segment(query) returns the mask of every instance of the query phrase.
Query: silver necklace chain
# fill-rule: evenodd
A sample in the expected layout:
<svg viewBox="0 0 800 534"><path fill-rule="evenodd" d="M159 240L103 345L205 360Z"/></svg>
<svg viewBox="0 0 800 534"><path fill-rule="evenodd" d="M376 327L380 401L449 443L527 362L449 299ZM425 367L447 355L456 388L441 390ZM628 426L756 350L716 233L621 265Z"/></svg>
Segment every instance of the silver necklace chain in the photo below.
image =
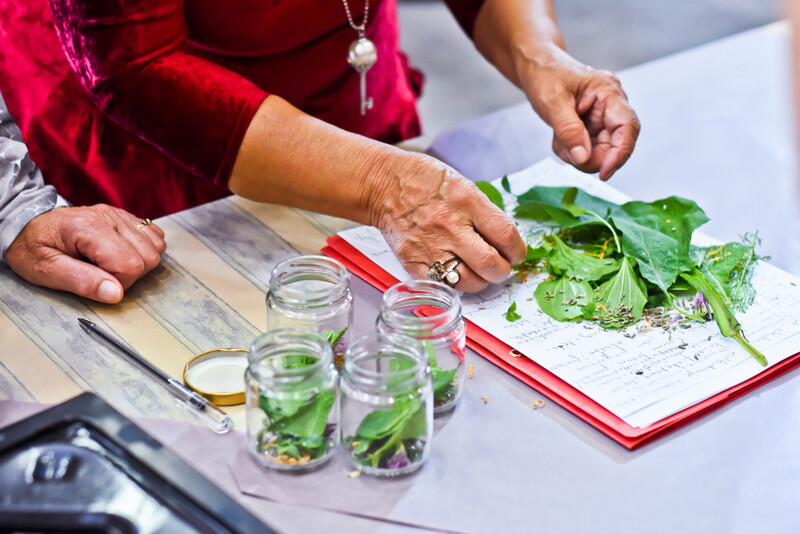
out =
<svg viewBox="0 0 800 534"><path fill-rule="evenodd" d="M345 10L347 15L349 24L353 29L359 33L359 35L363 35L365 31L367 23L369 11L369 0L365 0L365 8L363 22L359 25L355 25L347 0L342 0L344 5Z"/></svg>

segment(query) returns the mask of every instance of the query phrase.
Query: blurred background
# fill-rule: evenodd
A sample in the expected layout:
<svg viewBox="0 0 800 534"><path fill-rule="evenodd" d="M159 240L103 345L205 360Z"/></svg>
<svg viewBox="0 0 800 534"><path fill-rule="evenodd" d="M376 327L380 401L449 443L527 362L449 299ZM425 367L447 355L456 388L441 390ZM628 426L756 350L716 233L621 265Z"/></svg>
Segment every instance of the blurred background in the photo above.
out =
<svg viewBox="0 0 800 534"><path fill-rule="evenodd" d="M554 0L556 14L569 54L592 67L616 71L700 45L704 43L784 19L784 0ZM443 130L488 113L524 101L523 94L499 74L475 49L472 43L461 30L441 0L400 0L401 44L414 66L422 70L427 77L419 107L423 124L423 136L417 144L425 147Z"/></svg>

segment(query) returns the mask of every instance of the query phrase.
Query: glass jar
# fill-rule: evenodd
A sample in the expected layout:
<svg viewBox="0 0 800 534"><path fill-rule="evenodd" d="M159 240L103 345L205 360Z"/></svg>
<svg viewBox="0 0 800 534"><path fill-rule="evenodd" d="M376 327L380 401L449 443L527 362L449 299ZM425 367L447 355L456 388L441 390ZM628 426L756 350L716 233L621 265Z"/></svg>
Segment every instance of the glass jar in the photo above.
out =
<svg viewBox="0 0 800 534"><path fill-rule="evenodd" d="M349 275L345 267L339 261L320 255L305 255L287 259L277 265L272 271L266 300L267 306L267 331L290 327L306 328L320 333L332 345L334 352L334 363L340 370L349 338L349 330L352 323L352 309L353 299L349 285Z"/></svg>
<svg viewBox="0 0 800 534"><path fill-rule="evenodd" d="M443 284L427 280L414 280L394 285L384 293L381 310L377 320L378 331L402 334L415 338L421 342L429 359L433 381L434 413L438 415L452 410L462 393L465 379L465 358L466 326L461 314L460 298L455 290Z"/></svg>
<svg viewBox="0 0 800 534"><path fill-rule="evenodd" d="M429 455L433 429L432 383L429 366L421 344L410 338L401 335L372 333L354 340L348 348L340 383L342 444L353 466L364 473L381 476L396 476L410 473L420 468Z"/></svg>
<svg viewBox="0 0 800 534"><path fill-rule="evenodd" d="M248 448L258 461L269 467L282 470L301 470L316 467L328 460L335 451L339 438L337 394L337 375L332 365L332 351L329 343L319 334L309 330L292 328L274 330L258 336L251 345L245 374Z"/></svg>

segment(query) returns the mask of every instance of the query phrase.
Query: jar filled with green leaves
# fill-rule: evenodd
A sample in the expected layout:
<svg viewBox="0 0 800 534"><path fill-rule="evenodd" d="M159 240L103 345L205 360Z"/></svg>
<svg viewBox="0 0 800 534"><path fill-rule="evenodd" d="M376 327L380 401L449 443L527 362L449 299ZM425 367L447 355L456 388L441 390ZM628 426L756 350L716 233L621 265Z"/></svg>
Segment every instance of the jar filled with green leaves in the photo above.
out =
<svg viewBox="0 0 800 534"><path fill-rule="evenodd" d="M248 367L245 373L248 447L256 459L266 466L281 470L298 470L311 469L324 463L334 454L339 440L337 393L337 375L332 364L332 352L329 342L316 332L303 329L278 329L263 334L256 338L250 348Z"/></svg>
<svg viewBox="0 0 800 534"><path fill-rule="evenodd" d="M413 339L401 335L372 333L357 339L349 345L341 378L341 424L344 448L354 468L368 474L380 476L396 476L410 473L420 468L429 455L433 426L432 382L427 358L421 345Z"/></svg>
<svg viewBox="0 0 800 534"><path fill-rule="evenodd" d="M462 393L465 377L465 358L466 326L461 314L461 303L457 292L444 284L427 280L414 280L395 284L384 293L381 309L377 322L377 331L397 333L412 337L421 342L429 362L433 379L434 412L438 415L453 410Z"/></svg>
<svg viewBox="0 0 800 534"><path fill-rule="evenodd" d="M267 331L290 327L306 328L320 333L332 346L334 353L334 362L337 368L341 367L349 336L349 329L352 322L353 310L353 299L349 283L349 275L346 269L339 261L320 255L304 255L287 259L275 266L271 274L268 293L266 298L267 308Z"/></svg>

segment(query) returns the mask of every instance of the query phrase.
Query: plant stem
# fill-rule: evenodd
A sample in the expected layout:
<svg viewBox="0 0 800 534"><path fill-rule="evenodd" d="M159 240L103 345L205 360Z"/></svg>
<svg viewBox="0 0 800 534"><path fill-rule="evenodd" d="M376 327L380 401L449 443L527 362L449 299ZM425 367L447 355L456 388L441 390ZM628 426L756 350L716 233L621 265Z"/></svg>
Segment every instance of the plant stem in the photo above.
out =
<svg viewBox="0 0 800 534"><path fill-rule="evenodd" d="M682 273L681 277L685 280L696 290L703 293L705 298L711 306L714 313L715 320L723 336L735 339L742 347L746 349L751 356L763 366L767 366L768 363L764 355L760 352L747 341L742 331L742 327L731 311L725 303L722 297L716 289L711 285L696 267L690 273Z"/></svg>

